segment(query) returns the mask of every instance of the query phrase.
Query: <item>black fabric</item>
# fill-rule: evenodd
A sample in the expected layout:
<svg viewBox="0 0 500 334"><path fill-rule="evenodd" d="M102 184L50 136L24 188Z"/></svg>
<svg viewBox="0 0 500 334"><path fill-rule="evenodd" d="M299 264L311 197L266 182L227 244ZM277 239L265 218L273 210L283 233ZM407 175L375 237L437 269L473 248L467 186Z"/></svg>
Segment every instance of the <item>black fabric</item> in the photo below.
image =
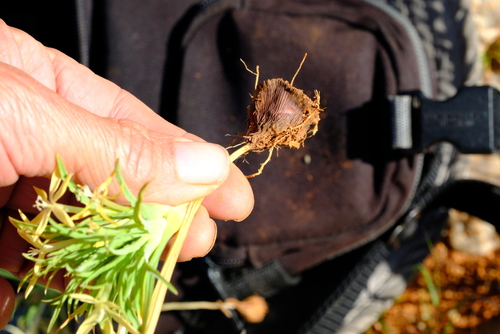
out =
<svg viewBox="0 0 500 334"><path fill-rule="evenodd" d="M243 261L259 267L277 258L289 273L296 274L328 258L357 247L381 234L399 217L412 192L419 165L413 156L398 156L389 150L389 118L385 111L384 96L408 89L418 89L420 82L414 51L404 30L390 17L376 8L361 1L338 1L292 1L218 1L199 11L181 38L181 63L168 65L181 70L177 117L180 126L210 141L228 145L231 141L227 134L237 135L245 130L246 109L255 79L240 62L241 57L251 68L260 65L261 80L281 77L290 81L306 51L309 55L293 85L311 94L315 89L320 91L324 111L317 135L307 141L301 150L280 150L261 175L250 180L255 194L255 209L243 224L219 221L219 238L212 254L214 261L226 262L245 254ZM246 174L254 174L264 156L250 155L238 164ZM169 50L169 57L175 57L175 50Z"/></svg>
<svg viewBox="0 0 500 334"><path fill-rule="evenodd" d="M159 112L162 95L162 85L168 40L171 29L186 11L189 6L197 2L196 0L176 1L161 0L153 1L138 1L102 0L94 2L93 19L95 27L92 31L91 56L91 68L133 94L156 112Z"/></svg>
<svg viewBox="0 0 500 334"><path fill-rule="evenodd" d="M79 51L77 26L75 18L76 12L74 1L60 0L55 0L49 2L32 0L22 1L0 1L0 19L4 20L8 25L23 30L45 45L59 50L76 59L79 59Z"/></svg>
<svg viewBox="0 0 500 334"><path fill-rule="evenodd" d="M296 285L300 280L300 278L291 276L281 265L279 261L271 261L261 268L255 269L249 269L243 272L239 275L231 280L224 282L227 286L225 289L228 293L231 296L242 299L253 294L257 294L263 297L268 297L277 293L287 287Z"/></svg>
<svg viewBox="0 0 500 334"><path fill-rule="evenodd" d="M432 207L441 206L449 208L454 208L458 210L463 211L480 218L494 225L498 232L500 229L500 219L497 208L500 206L500 187L486 182L474 180L452 180L428 194L424 201L428 202L426 206Z"/></svg>

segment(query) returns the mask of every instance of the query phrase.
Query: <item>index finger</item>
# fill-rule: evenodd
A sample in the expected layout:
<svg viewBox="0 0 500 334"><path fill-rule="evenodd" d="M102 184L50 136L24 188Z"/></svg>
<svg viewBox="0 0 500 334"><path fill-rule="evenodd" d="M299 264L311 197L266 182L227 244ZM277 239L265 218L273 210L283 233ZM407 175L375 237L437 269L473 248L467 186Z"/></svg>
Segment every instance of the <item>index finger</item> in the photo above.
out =
<svg viewBox="0 0 500 334"><path fill-rule="evenodd" d="M56 84L57 93L69 101L97 115L116 119L125 118L141 124L153 131L167 133L174 136L188 136L193 140L193 136L188 135L186 131L166 121L133 95L108 80L94 74L91 70L65 55L57 50L49 49L53 62Z"/></svg>

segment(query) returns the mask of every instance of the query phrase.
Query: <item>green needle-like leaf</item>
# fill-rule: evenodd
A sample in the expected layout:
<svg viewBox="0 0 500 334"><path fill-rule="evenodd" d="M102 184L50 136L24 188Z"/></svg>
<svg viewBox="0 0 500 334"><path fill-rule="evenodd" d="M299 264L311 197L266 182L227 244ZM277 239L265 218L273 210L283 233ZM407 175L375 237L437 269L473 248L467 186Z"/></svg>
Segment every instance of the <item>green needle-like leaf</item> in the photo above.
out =
<svg viewBox="0 0 500 334"><path fill-rule="evenodd" d="M62 326L66 325L70 320L85 316L77 334L90 332L98 325L104 333L115 334L113 323L118 324L119 333L139 333L145 326L144 321L150 318L148 314L155 284L159 282L175 293L175 288L158 270L161 255L171 237L177 233L185 218L185 207L175 208L164 205L143 202L146 184L135 198L120 172L118 163L108 179L93 191L74 182L58 156L56 169L52 175L48 194L44 189L34 188L38 197L35 206L41 211L31 220L20 211L20 219L10 218L22 237L33 245L33 249L23 255L36 264L20 283L29 282L27 295L41 277L52 281L58 272L64 272L70 278L64 292L48 301L55 307L48 331L54 327L59 314L66 308L68 313L68 319ZM122 193L129 204L117 203L118 194L108 196L108 188L114 176L118 182ZM69 205L58 202L69 189L82 206Z"/></svg>

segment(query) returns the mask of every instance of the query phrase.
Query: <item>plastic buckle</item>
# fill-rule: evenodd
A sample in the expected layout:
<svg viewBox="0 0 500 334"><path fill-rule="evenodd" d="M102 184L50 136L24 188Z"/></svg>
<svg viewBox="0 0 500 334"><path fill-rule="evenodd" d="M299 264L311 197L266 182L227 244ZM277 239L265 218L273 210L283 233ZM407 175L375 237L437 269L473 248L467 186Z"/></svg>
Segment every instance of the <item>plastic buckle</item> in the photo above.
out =
<svg viewBox="0 0 500 334"><path fill-rule="evenodd" d="M450 142L463 153L494 153L500 151L500 91L490 86L464 87L452 98L445 101L434 101L427 98L420 92L413 92L388 97L391 112L392 130L392 149L407 151L411 153L420 153L433 144L439 142Z"/></svg>

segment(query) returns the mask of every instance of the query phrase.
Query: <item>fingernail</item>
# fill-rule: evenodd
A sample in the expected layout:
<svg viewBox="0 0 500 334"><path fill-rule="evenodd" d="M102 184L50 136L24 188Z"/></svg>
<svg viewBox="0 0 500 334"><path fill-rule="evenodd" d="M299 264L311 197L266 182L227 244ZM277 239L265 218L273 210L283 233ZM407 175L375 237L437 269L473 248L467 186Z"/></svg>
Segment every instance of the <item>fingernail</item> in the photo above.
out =
<svg viewBox="0 0 500 334"><path fill-rule="evenodd" d="M229 172L229 157L227 151L219 145L209 143L191 142L183 142L179 141L175 143L176 166L178 179L182 182L189 184L198 184L202 185L215 184L222 182Z"/></svg>

